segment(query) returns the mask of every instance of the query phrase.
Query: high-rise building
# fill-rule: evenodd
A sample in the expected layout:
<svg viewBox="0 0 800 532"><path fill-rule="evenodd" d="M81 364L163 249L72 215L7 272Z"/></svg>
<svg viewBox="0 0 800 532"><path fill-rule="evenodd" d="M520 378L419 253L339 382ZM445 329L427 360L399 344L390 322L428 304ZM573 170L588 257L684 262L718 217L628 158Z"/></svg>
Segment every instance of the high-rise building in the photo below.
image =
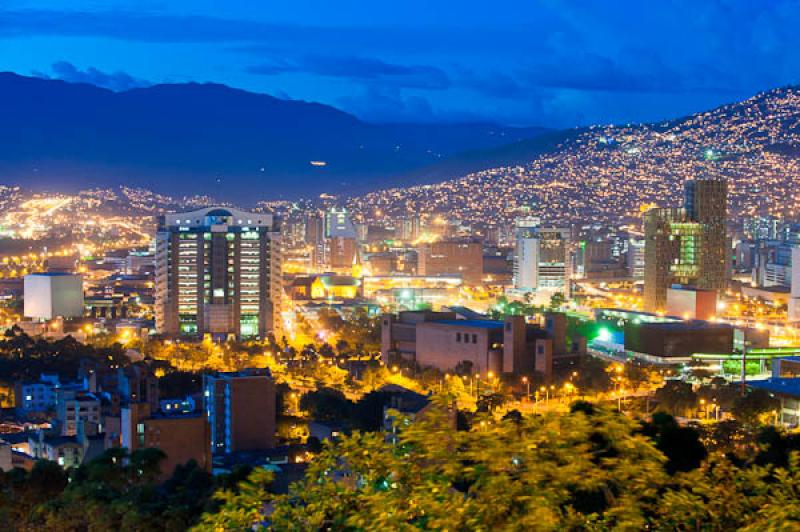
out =
<svg viewBox="0 0 800 532"><path fill-rule="evenodd" d="M647 211L644 216L645 243L644 309L652 312L663 311L666 307L667 290L672 284L693 285L698 277L699 262L697 255L700 246L701 224L693 222L684 208L666 208Z"/></svg>
<svg viewBox="0 0 800 532"><path fill-rule="evenodd" d="M325 220L325 236L328 238L339 237L355 239L357 235L355 227L345 207L340 209L333 208L326 213Z"/></svg>
<svg viewBox="0 0 800 532"><path fill-rule="evenodd" d="M567 266L567 255L570 238L570 232L569 228L545 227L538 229L540 246L538 269L538 288L544 288L562 290L567 288L569 276L569 270Z"/></svg>
<svg viewBox="0 0 800 532"><path fill-rule="evenodd" d="M685 187L685 207L693 221L700 223L702 227L700 242L698 288L721 291L726 288L729 273L731 249L727 234L727 181L720 179L698 179L686 182Z"/></svg>
<svg viewBox="0 0 800 532"><path fill-rule="evenodd" d="M635 280L643 280L645 273L645 240L637 237L630 237L628 241L627 255L626 257L628 272L631 278Z"/></svg>
<svg viewBox="0 0 800 532"><path fill-rule="evenodd" d="M275 446L276 434L276 397L274 381L268 369L249 369L237 372L230 372L204 376L204 406L211 429L211 453L231 453L239 451L255 451L269 449Z"/></svg>
<svg viewBox="0 0 800 532"><path fill-rule="evenodd" d="M531 291L538 287L538 267L539 247L540 241L538 237L533 236L531 237L518 237L516 241L513 266L513 283L515 289Z"/></svg>
<svg viewBox="0 0 800 532"><path fill-rule="evenodd" d="M791 271L790 298L788 308L788 318L790 322L796 322L800 321L800 267L793 267ZM800 265L800 247L793 247L791 258L792 265Z"/></svg>
<svg viewBox="0 0 800 532"><path fill-rule="evenodd" d="M358 252L356 239L337 236L329 239L329 261L328 265L330 269L337 271L348 270L352 268L357 256Z"/></svg>
<svg viewBox="0 0 800 532"><path fill-rule="evenodd" d="M323 269L327 263L327 257L326 253L327 249L325 237L324 217L318 214L309 214L305 221L305 242L310 248L310 262L313 270Z"/></svg>
<svg viewBox="0 0 800 532"><path fill-rule="evenodd" d="M251 213L223 207L210 207L190 212L165 215L160 218L157 236L156 267L156 327L160 334L175 335L213 334L263 338L278 327L281 295L281 266L280 237L274 226L272 215Z"/></svg>
<svg viewBox="0 0 800 532"><path fill-rule="evenodd" d="M517 226L513 273L514 273L514 287L523 290L547 289L552 290L566 290L568 276L567 255L568 245L570 238L570 230L566 228L540 227L536 225L522 225L518 222Z"/></svg>
<svg viewBox="0 0 800 532"><path fill-rule="evenodd" d="M683 208L652 209L644 214L645 242L644 309L652 312L663 311L666 307L667 288L676 284L719 291L725 288L728 275L728 262L726 226L727 218L726 212L727 188L724 181L713 179L687 181L685 189L685 202Z"/></svg>

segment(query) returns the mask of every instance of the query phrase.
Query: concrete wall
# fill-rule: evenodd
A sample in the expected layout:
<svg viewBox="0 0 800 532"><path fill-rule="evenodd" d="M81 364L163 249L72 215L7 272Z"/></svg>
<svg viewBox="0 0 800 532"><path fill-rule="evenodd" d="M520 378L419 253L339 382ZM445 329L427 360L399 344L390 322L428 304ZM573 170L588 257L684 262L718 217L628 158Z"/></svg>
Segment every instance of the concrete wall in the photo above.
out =
<svg viewBox="0 0 800 532"><path fill-rule="evenodd" d="M445 371L453 370L458 363L465 360L472 362L474 372L485 373L490 370L488 352L490 348L489 341L489 329L473 327L456 326L429 322L418 324L416 331L417 335L416 360L422 367L429 366L435 367Z"/></svg>
<svg viewBox="0 0 800 532"><path fill-rule="evenodd" d="M31 274L24 277L24 316L36 319L52 319L56 317L73 318L83 316L83 292L82 279L81 275L61 274Z"/></svg>

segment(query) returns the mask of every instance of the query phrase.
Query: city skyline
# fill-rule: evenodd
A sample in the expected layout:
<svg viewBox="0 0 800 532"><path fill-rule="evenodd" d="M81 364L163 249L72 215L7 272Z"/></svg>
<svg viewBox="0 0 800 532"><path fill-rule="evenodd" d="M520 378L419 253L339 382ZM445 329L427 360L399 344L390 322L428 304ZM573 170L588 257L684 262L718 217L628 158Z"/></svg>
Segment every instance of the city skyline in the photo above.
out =
<svg viewBox="0 0 800 532"><path fill-rule="evenodd" d="M797 80L800 2L731 0L593 3L575 0L368 3L356 0L249 5L243 2L7 1L0 10L0 519L9 530L274 531L295 530L800 530L800 86L784 86Z"/></svg>

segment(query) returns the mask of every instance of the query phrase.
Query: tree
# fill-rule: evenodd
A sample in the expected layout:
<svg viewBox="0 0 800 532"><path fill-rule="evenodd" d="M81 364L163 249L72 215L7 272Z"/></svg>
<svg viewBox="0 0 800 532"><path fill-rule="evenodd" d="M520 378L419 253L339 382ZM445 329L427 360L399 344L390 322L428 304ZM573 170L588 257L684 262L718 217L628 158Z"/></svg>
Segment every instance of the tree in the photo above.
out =
<svg viewBox="0 0 800 532"><path fill-rule="evenodd" d="M655 392L655 398L661 408L669 412L674 416L680 414L685 415L687 411L696 407L697 403L697 396L693 390L691 385L683 381L669 380L660 388Z"/></svg>
<svg viewBox="0 0 800 532"><path fill-rule="evenodd" d="M745 425L755 425L759 423L759 419L763 414L770 413L778 409L780 405L779 401L770 395L766 390L760 389L753 389L744 395L737 398L734 402L732 409L733 416Z"/></svg>
<svg viewBox="0 0 800 532"><path fill-rule="evenodd" d="M303 395L300 401L300 408L308 412L313 419L323 421L328 421L340 419L349 416L352 404L341 391L330 388L322 388L309 392Z"/></svg>
<svg viewBox="0 0 800 532"><path fill-rule="evenodd" d="M719 456L688 471L669 475L664 467L668 460L632 420L587 403L577 404L571 413L515 417L499 422L484 418L467 431L452 431L448 397L437 397L428 412L413 422L400 419L398 441L389 441L380 433L354 433L326 446L310 466L303 480L291 486L288 495L270 495L257 477L238 498L232 492L224 493L222 511L204 516L202 530L246 529L259 522L271 530L577 530L640 529L669 530L797 529L800 524L800 457L792 453L787 467L748 465L740 467ZM674 421L663 417L658 431L672 430Z"/></svg>
<svg viewBox="0 0 800 532"><path fill-rule="evenodd" d="M595 357L586 356L580 358L577 367L578 376L576 384L580 390L590 390L600 392L606 391L610 388L611 382L611 378L607 370L607 364L601 360Z"/></svg>
<svg viewBox="0 0 800 532"><path fill-rule="evenodd" d="M255 468L245 481L239 482L237 490L223 490L215 494L215 498L223 504L218 512L205 514L201 522L192 530L199 531L208 531L249 530L263 520L263 513L265 501L268 497L268 487L273 478L273 474L261 468Z"/></svg>
<svg viewBox="0 0 800 532"><path fill-rule="evenodd" d="M362 374L361 379L361 386L368 392L378 389L388 381L390 377L390 372L385 366L379 365L374 365L366 368Z"/></svg>
<svg viewBox="0 0 800 532"><path fill-rule="evenodd" d="M673 474L679 471L688 471L698 468L707 455L707 451L701 441L698 431L690 427L681 427L672 416L664 413L655 413L649 422L643 424L642 432L655 441L657 447L668 459L665 468L669 474Z"/></svg>
<svg viewBox="0 0 800 532"><path fill-rule="evenodd" d="M558 310L563 306L566 301L565 295L561 292L557 292L551 295L549 306L551 310Z"/></svg>

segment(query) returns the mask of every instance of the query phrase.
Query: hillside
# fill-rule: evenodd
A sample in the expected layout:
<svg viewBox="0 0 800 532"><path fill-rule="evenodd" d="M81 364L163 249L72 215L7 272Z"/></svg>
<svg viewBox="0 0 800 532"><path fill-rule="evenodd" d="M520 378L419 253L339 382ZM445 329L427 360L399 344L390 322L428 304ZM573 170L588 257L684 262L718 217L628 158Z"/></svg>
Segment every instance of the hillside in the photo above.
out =
<svg viewBox="0 0 800 532"><path fill-rule="evenodd" d="M502 127L490 124L369 124L327 105L285 100L214 84L172 84L115 92L88 85L26 77L0 72L0 183L67 192L96 187L127 185L173 195L209 194L224 199L249 204L258 199L306 196L323 192L350 193L403 183L407 174L465 151L487 149L538 135L542 129Z"/></svg>
<svg viewBox="0 0 800 532"><path fill-rule="evenodd" d="M792 87L764 92L744 101L676 120L655 124L596 127L557 134L545 135L531 142L518 143L515 151L509 145L486 151L481 155L486 160L494 153L512 152L513 156L497 166L438 184L375 192L352 200L351 207L368 214L378 207L384 212L429 211L469 220L507 222L523 212L531 212L552 223L582 222L623 223L637 218L643 206L652 203L666 206L679 204L684 180L695 177L712 176L728 178L730 194L730 211L735 218L768 213L792 217L800 213L799 179L800 170L800 89ZM556 142L551 150L541 152L534 148L548 136Z"/></svg>

